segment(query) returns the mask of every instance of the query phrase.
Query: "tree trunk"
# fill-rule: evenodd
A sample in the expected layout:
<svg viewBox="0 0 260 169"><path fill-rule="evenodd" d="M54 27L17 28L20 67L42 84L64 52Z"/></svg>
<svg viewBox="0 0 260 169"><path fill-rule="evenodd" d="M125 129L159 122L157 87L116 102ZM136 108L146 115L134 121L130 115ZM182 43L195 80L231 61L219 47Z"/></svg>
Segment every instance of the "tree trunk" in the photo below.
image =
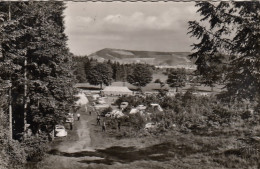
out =
<svg viewBox="0 0 260 169"><path fill-rule="evenodd" d="M178 92L179 91L177 86L176 88L176 92Z"/></svg>
<svg viewBox="0 0 260 169"><path fill-rule="evenodd" d="M138 88L139 91L142 95L143 93L142 92L141 85L139 83Z"/></svg>
<svg viewBox="0 0 260 169"><path fill-rule="evenodd" d="M26 113L27 109L27 68L26 70L27 64L27 59L25 55L24 66L24 81L25 79L24 84L24 133L27 129L27 125L26 127L27 123L27 119L26 121L27 115L27 111Z"/></svg>
<svg viewBox="0 0 260 169"><path fill-rule="evenodd" d="M10 84L9 95L10 99L9 106L9 125L10 135L10 139L14 138L13 137L13 133L12 129L13 131L12 124L12 82L10 77ZM10 22L11 18L11 4L9 1L8 9L9 7L8 12L8 19Z"/></svg>
<svg viewBox="0 0 260 169"><path fill-rule="evenodd" d="M10 80L9 94L9 100L10 98L9 103L9 124L10 138L11 140L13 137L13 133L12 129L13 131L12 126L12 84Z"/></svg>
<svg viewBox="0 0 260 169"><path fill-rule="evenodd" d="M215 91L214 90L214 86L211 86L211 92Z"/></svg>
<svg viewBox="0 0 260 169"><path fill-rule="evenodd" d="M9 2L8 9L9 7L8 12L8 19L10 22L11 18L11 2Z"/></svg>

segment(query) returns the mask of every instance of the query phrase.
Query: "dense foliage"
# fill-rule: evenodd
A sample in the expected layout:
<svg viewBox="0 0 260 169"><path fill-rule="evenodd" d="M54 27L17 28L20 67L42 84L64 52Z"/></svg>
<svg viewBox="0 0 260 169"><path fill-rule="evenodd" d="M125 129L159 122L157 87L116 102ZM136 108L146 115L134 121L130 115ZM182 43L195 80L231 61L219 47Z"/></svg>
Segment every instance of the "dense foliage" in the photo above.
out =
<svg viewBox="0 0 260 169"><path fill-rule="evenodd" d="M131 84L135 85L136 86L141 90L142 89L140 88L145 86L152 81L152 70L147 66L143 64L136 64L135 66L134 64L133 72L127 76L127 81Z"/></svg>
<svg viewBox="0 0 260 169"><path fill-rule="evenodd" d="M259 95L260 78L259 74L260 70L259 61L260 49L260 29L259 25L260 21L260 1L244 2L240 2L236 1L232 2L221 2L199 2L195 5L199 8L198 11L203 18L199 21L190 21L189 26L190 34L200 40L200 42L193 45L195 52L190 56L197 59L196 62L200 74L207 80L206 83L211 84L215 81L219 80L220 76L224 78L226 82L226 87L229 93L228 96L232 96L237 99L241 98L254 99ZM224 71L223 67L228 69Z"/></svg>
<svg viewBox="0 0 260 169"><path fill-rule="evenodd" d="M12 84L12 88L8 88L13 94L7 98L12 102L13 128L14 138L19 139L20 143L16 141L15 145L19 147L20 151L24 151L25 155L20 155L28 160L38 156L42 156L45 150L46 137L53 128L54 125L63 122L65 115L73 107L75 89L73 89L74 77L72 73L72 61L71 56L66 45L67 38L64 33L63 10L66 8L62 2L0 2L1 34L2 57L0 59L0 84L5 86L8 82ZM8 116L8 109L6 108L1 111L2 116L1 120ZM24 135L27 131L29 127L33 134L29 139ZM7 147L13 145L12 141L8 141L8 143L1 143L1 146ZM0 132L3 136L8 135L9 131L4 130L0 130ZM6 95L8 91L3 91ZM8 118L4 119L6 123ZM18 154L20 152L14 149ZM11 140L10 136L7 140ZM24 160L16 160L20 162ZM4 128L8 129L6 125Z"/></svg>
<svg viewBox="0 0 260 169"><path fill-rule="evenodd" d="M112 79L112 70L111 66L105 63L98 63L91 67L87 75L88 82L93 85L100 85L101 90L102 88L103 84L108 85L111 83Z"/></svg>
<svg viewBox="0 0 260 169"><path fill-rule="evenodd" d="M176 87L176 92L178 92L178 87L183 87L185 86L186 78L186 74L185 69L175 69L177 70L173 70L168 74L167 85L168 83L170 87Z"/></svg>
<svg viewBox="0 0 260 169"><path fill-rule="evenodd" d="M74 64L73 69L74 67L74 73L79 83L82 83L89 82L88 78L86 77L92 72L90 72L98 62L96 59L90 58L86 56L74 56L73 59ZM127 81L127 79L128 75L132 74L134 68L136 64L133 63L129 64L121 64L118 62L108 60L106 61L100 62L98 63L103 63L109 65L112 69L112 80L115 81L123 81L123 82ZM154 66L150 65L146 65L147 68L148 66L150 70L154 70L155 68Z"/></svg>

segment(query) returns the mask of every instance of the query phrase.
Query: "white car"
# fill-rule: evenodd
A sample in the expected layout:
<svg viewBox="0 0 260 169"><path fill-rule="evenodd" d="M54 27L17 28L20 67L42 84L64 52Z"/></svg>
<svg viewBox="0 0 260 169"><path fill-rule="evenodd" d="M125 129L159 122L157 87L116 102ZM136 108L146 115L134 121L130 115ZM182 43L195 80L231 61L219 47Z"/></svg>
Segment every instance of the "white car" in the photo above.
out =
<svg viewBox="0 0 260 169"><path fill-rule="evenodd" d="M67 131L66 131L64 126L62 125L56 125L55 128L55 133L56 137L63 137L67 136Z"/></svg>
<svg viewBox="0 0 260 169"><path fill-rule="evenodd" d="M145 110L146 108L146 106L142 105L138 105L136 108L139 110Z"/></svg>
<svg viewBox="0 0 260 169"><path fill-rule="evenodd" d="M161 113L163 110L159 104L153 103L151 105L154 110L156 109L160 111Z"/></svg>

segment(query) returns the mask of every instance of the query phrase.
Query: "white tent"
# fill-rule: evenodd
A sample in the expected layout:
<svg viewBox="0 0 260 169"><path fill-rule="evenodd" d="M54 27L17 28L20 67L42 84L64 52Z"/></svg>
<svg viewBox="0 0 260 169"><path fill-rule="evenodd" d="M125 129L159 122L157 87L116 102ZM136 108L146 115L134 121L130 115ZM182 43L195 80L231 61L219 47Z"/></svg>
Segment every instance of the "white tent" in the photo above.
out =
<svg viewBox="0 0 260 169"><path fill-rule="evenodd" d="M106 113L106 117L119 118L125 116L122 112L123 111L117 110L113 110L113 111L107 114Z"/></svg>
<svg viewBox="0 0 260 169"><path fill-rule="evenodd" d="M75 96L79 98L76 102L76 105L80 106L85 105L89 102L87 98L84 93L79 93Z"/></svg>
<svg viewBox="0 0 260 169"><path fill-rule="evenodd" d="M129 114L133 114L140 113L140 115L144 115L144 112L141 110L134 108L131 109Z"/></svg>
<svg viewBox="0 0 260 169"><path fill-rule="evenodd" d="M108 86L106 87L105 88L105 89L101 91L104 95L132 95L133 92L126 87L124 86L120 87L122 86Z"/></svg>
<svg viewBox="0 0 260 169"><path fill-rule="evenodd" d="M100 96L99 94L96 94L92 95L93 100L97 100Z"/></svg>
<svg viewBox="0 0 260 169"><path fill-rule="evenodd" d="M139 112L139 110L135 108L132 108L129 114L135 114Z"/></svg>
<svg viewBox="0 0 260 169"><path fill-rule="evenodd" d="M162 112L163 110L159 104L153 103L151 105L153 108L158 110Z"/></svg>

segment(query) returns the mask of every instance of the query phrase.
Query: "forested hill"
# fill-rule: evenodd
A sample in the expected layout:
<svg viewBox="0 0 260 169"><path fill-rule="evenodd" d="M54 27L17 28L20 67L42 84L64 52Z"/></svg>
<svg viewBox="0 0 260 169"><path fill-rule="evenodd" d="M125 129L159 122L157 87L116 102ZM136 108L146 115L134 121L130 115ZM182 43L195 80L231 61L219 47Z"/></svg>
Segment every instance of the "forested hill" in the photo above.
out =
<svg viewBox="0 0 260 169"><path fill-rule="evenodd" d="M89 55L90 58L96 59L99 61L109 60L118 62L122 64L137 63L145 63L157 66L172 66L185 65L189 66L194 65L194 61L191 60L189 56L190 52L166 52L146 51L139 51L129 50L117 49L105 48Z"/></svg>

